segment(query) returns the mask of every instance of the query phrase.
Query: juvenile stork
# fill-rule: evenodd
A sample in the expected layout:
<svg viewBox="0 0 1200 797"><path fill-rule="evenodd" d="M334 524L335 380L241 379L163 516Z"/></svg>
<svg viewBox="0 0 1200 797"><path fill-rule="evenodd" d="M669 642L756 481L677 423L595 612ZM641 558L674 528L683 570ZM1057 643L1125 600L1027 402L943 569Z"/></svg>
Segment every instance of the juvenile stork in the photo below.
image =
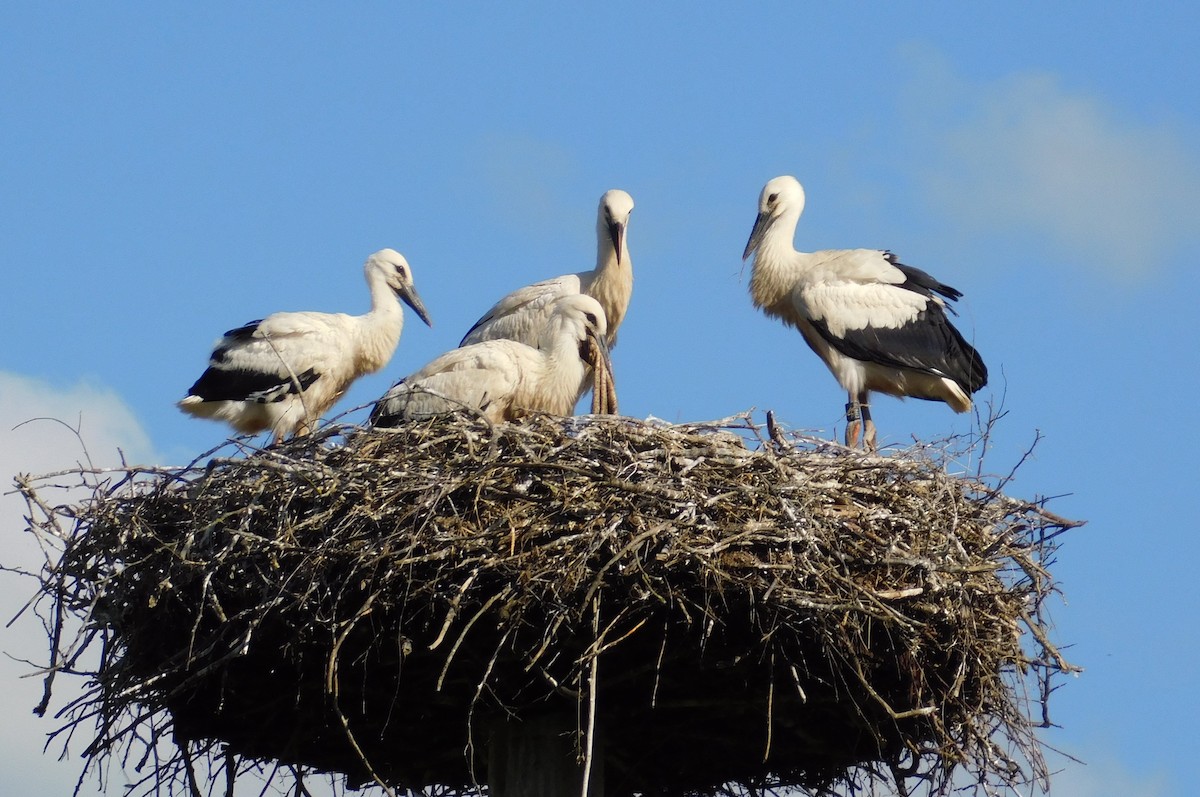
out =
<svg viewBox="0 0 1200 797"><path fill-rule="evenodd" d="M556 300L562 296L584 294L596 299L603 309L608 323L606 341L609 350L616 344L617 332L628 309L633 287L633 274L627 239L627 228L634 204L630 194L615 188L602 195L598 206L596 227L597 239L596 265L593 270L559 276L523 287L503 297L474 324L461 341L461 347L489 340L510 339L537 347L543 329L551 314ZM585 375L577 394L577 399L587 392L590 382Z"/></svg>
<svg viewBox="0 0 1200 797"><path fill-rule="evenodd" d="M749 289L754 306L796 328L848 393L846 445L856 447L861 434L866 449L876 448L876 430L868 409L870 391L944 402L957 412L967 412L972 406L971 395L987 383L987 370L979 354L947 319L945 299L957 300L961 293L921 270L900 263L892 252L869 249L827 250L808 253L795 251L792 241L806 200L803 188L793 176L778 176L767 183L760 194L758 214L742 258L755 255Z"/></svg>
<svg viewBox="0 0 1200 797"><path fill-rule="evenodd" d="M571 416L576 403L578 388L589 369L611 376L605 340L607 325L602 305L587 295L565 295L554 301L536 348L514 340L498 339L464 346L447 352L393 386L374 406L369 422L374 426L386 427L463 408L479 410L491 422L509 421L534 412ZM615 405L610 381L608 390L597 389L597 394L605 393ZM615 412L615 407L604 406L597 411Z"/></svg>
<svg viewBox="0 0 1200 797"><path fill-rule="evenodd" d="M371 296L371 311L359 316L313 312L280 312L229 331L216 343L206 369L178 405L183 411L198 417L225 421L243 435L270 430L276 443L292 433L306 434L359 376L379 370L390 360L398 344L403 324L403 313L397 297L404 300L428 326L433 324L414 286L410 265L399 252L385 248L369 256L363 268Z"/></svg>

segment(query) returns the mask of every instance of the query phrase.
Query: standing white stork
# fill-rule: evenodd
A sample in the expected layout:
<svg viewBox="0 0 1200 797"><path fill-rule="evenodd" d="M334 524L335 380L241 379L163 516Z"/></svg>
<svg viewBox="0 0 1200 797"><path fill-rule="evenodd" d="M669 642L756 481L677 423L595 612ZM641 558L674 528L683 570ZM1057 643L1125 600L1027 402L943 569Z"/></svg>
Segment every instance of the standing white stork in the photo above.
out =
<svg viewBox="0 0 1200 797"><path fill-rule="evenodd" d="M797 328L848 393L846 443L856 447L861 433L867 449L875 450L877 433L868 408L870 391L944 402L959 413L971 409L971 395L987 383L987 370L980 356L947 319L945 299L957 300L961 293L921 270L900 263L891 252L871 249L827 250L808 253L795 251L792 239L806 200L803 188L793 176L778 176L767 183L760 194L759 211L742 258L755 255L749 289L755 307Z"/></svg>
<svg viewBox="0 0 1200 797"><path fill-rule="evenodd" d="M537 347L506 339L484 341L448 351L392 387L376 404L369 419L373 426L386 427L463 408L476 409L492 422L509 421L534 412L566 416L572 414L577 398L578 387L590 368L599 373L610 373L605 340L607 325L602 305L587 295L562 296L554 301Z"/></svg>
<svg viewBox="0 0 1200 797"><path fill-rule="evenodd" d="M514 291L501 299L473 325L459 344L465 346L489 340L508 339L536 347L558 297L583 294L597 299L607 318L607 347L615 346L618 329L627 311L633 288L633 274L627 239L627 228L634 205L631 195L622 190L613 188L601 196L597 213L597 256L595 270L564 275L532 284ZM579 386L576 400L587 392L590 382L586 376Z"/></svg>
<svg viewBox="0 0 1200 797"><path fill-rule="evenodd" d="M276 443L291 433L306 434L359 376L380 370L390 360L398 344L403 324L403 312L397 297L404 300L428 326L433 324L414 286L411 269L403 255L388 247L369 256L363 268L371 296L371 311L359 316L313 312L280 312L229 331L217 342L204 372L177 406L195 416L228 422L239 433L252 434L271 429Z"/></svg>

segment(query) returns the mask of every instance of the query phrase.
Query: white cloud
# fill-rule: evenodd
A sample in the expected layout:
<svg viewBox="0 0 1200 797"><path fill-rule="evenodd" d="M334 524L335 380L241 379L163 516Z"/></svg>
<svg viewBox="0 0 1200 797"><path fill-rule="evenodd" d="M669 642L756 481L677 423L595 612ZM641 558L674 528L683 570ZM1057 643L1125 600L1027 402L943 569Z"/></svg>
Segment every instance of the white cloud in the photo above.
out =
<svg viewBox="0 0 1200 797"><path fill-rule="evenodd" d="M1095 752L1094 764L1087 765L1075 763L1070 764L1051 778L1050 797L1166 797L1177 793L1163 776L1140 777L1123 768L1114 756Z"/></svg>
<svg viewBox="0 0 1200 797"><path fill-rule="evenodd" d="M908 52L917 72L905 95L903 117L918 143L919 178L933 203L969 228L1004 233L1015 231L1043 236L1060 250L1060 256L1074 265L1098 266L1121 278L1145 277L1161 269L1164 261L1200 240L1200 224L1194 211L1200 206L1200 156L1188 135L1168 124L1129 120L1105 100L1065 88L1054 74L1023 73L976 85L962 78L938 58L912 51Z"/></svg>
<svg viewBox="0 0 1200 797"><path fill-rule="evenodd" d="M122 453L130 462L154 462L150 440L125 403L114 392L83 384L63 389L12 373L0 372L0 534L0 561L5 567L36 571L45 559L32 535L24 532L26 507L22 499L11 491L16 473L39 474L68 469L86 461L97 468L119 464ZM86 740L77 739L72 746L73 757L59 762L60 742L43 753L46 736L58 726L53 717L39 718L30 713L41 697L42 679L31 675L30 661L44 663L47 657L47 637L36 617L28 611L8 627L0 628L0 679L7 709L0 721L0 794L70 794L80 773L81 761L76 756ZM4 571L0 576L0 610L5 624L36 591L33 581ZM79 689L78 679L58 679L51 711L61 707ZM115 773L111 791L119 791L121 774ZM88 781L81 794L93 794L94 782Z"/></svg>
<svg viewBox="0 0 1200 797"><path fill-rule="evenodd" d="M61 389L38 380L0 370L0 565L35 572L45 560L32 535L24 531L26 505L10 488L17 473L37 475L76 468L81 462L96 468L119 466L123 458L128 463L149 464L164 461L127 405L112 391L84 384ZM42 695L42 678L29 674L47 659L47 635L37 618L29 611L9 627L2 627L37 590L33 581L0 571L0 652L0 682L6 710L0 719L0 795L72 795L83 768L80 751L89 741L87 728L70 743L70 756L60 759L62 741L54 741L44 753L46 738L61 722L50 716L83 689L82 679L72 676L57 678L49 714L43 719L31 714ZM109 760L103 770L104 786L97 782L95 772L89 772L80 789L80 797L123 794L129 780L117 761ZM316 777L305 783L317 797L334 793ZM54 493L55 502L75 501L87 493ZM251 793L259 793L263 786L251 777Z"/></svg>

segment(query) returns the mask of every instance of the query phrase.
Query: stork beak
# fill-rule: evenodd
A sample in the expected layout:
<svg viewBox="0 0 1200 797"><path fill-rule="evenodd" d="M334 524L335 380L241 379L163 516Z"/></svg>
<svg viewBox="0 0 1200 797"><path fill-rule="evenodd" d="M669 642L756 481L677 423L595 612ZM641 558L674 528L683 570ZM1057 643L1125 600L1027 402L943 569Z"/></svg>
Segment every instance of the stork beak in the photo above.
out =
<svg viewBox="0 0 1200 797"><path fill-rule="evenodd" d="M589 325L586 329L586 342L581 348L581 359L589 366L594 368L608 359L609 354L605 337L597 334L596 330Z"/></svg>
<svg viewBox="0 0 1200 797"><path fill-rule="evenodd" d="M771 217L766 212L760 212L757 217L753 227L742 257L743 261L750 257L757 249L771 223Z"/></svg>
<svg viewBox="0 0 1200 797"><path fill-rule="evenodd" d="M411 308L426 325L432 327L432 322L422 300L413 285L404 285L396 290L397 295Z"/></svg>
<svg viewBox="0 0 1200 797"><path fill-rule="evenodd" d="M625 224L620 222L613 222L608 225L608 231L612 242L614 246L618 265L620 265L622 256L623 242L625 236L626 228Z"/></svg>

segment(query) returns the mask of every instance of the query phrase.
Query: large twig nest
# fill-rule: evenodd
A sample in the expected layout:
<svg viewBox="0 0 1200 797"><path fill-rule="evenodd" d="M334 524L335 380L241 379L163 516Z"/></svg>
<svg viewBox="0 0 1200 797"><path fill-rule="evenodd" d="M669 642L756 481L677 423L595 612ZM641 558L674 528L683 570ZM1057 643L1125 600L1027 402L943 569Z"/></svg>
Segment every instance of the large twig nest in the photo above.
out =
<svg viewBox="0 0 1200 797"><path fill-rule="evenodd" d="M275 760L403 789L469 790L486 780L488 734L498 721L577 711L583 751L590 716L604 742L607 793L683 795L781 785L814 789L886 776L942 791L957 770L981 784L1012 785L1046 775L1036 737L1052 675L1069 670L1049 639L1042 603L1055 588L1045 566L1067 522L974 479L947 475L944 462L925 456L870 458L811 441L764 439L746 419L674 427L618 418L538 419L493 427L475 418L457 417L383 431L348 430L179 470L96 474L94 497L80 506L51 508L44 485L24 484L40 532L63 540L62 558L44 575L43 591L56 616L82 616L101 647L97 692L75 709L73 723L96 719L96 758L156 741L171 730L182 749L158 777L196 776L189 756L218 749L253 760Z"/></svg>

